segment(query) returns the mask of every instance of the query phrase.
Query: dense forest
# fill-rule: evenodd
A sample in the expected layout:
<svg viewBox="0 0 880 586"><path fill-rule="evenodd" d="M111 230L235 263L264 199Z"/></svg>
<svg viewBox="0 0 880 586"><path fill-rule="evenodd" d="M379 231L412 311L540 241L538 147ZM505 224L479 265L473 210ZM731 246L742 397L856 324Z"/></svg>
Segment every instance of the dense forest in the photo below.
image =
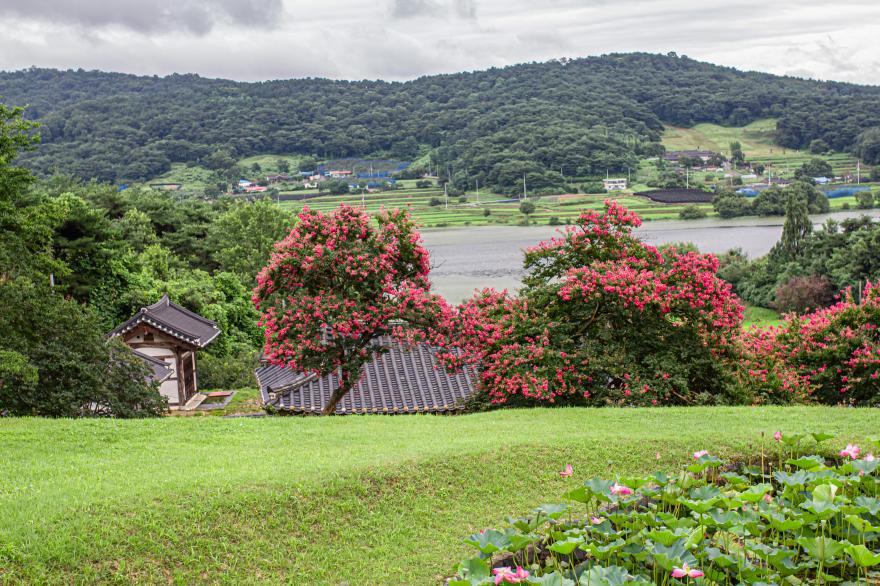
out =
<svg viewBox="0 0 880 586"><path fill-rule="evenodd" d="M23 156L23 163L43 176L61 172L108 182L145 180L166 172L174 161L221 169L239 158L257 154L296 153L320 157L379 156L410 160L426 155L458 185L472 180L509 192L525 174L535 190L564 183L565 177L602 174L634 165L638 158L659 152L662 123L687 126L702 122L739 126L763 117L778 118L777 139L781 145L799 149L820 138L836 151L853 151L873 163L880 162L880 87L812 81L721 67L674 55L614 54L606 56L525 64L476 72L429 76L406 82L301 79L246 83L184 75L148 77L94 71L37 69L0 73L0 99L8 105L27 105L26 116L41 123L42 146Z"/></svg>

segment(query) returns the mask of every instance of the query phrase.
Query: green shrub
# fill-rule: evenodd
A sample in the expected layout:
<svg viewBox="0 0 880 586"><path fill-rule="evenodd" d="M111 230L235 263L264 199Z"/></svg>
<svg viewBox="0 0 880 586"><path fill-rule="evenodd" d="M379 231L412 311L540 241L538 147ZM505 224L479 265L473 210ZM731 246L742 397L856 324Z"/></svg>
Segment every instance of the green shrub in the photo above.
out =
<svg viewBox="0 0 880 586"><path fill-rule="evenodd" d="M706 218L708 214L703 207L693 204L684 207L679 213L679 217L684 220L701 219Z"/></svg>
<svg viewBox="0 0 880 586"><path fill-rule="evenodd" d="M152 383L147 382L148 366L116 340L107 341L93 311L46 288L39 288L25 281L0 283L0 307L16 309L0 311L0 344L5 347L8 363L0 373L3 379L0 383L0 410L16 415L36 415L54 417L111 416L118 417L139 417L162 414L167 408L167 403ZM36 384L32 384L34 370L37 375ZM17 388L10 388L10 380L13 385L21 383Z"/></svg>
<svg viewBox="0 0 880 586"><path fill-rule="evenodd" d="M219 357L206 352L201 353L198 358L198 375L200 388L228 389L235 389L251 387L255 384L254 371L259 365L259 352L248 347L242 345L226 356Z"/></svg>
<svg viewBox="0 0 880 586"><path fill-rule="evenodd" d="M444 200L438 197L432 197L429 201L429 206L436 207L444 204Z"/></svg>

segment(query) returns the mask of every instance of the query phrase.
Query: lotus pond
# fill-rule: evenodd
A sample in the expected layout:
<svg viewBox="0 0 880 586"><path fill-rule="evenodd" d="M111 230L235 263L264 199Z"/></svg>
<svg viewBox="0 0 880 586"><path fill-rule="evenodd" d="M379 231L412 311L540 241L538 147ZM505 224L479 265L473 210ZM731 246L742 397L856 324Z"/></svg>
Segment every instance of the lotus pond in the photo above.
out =
<svg viewBox="0 0 880 586"><path fill-rule="evenodd" d="M823 433L781 435L778 431L772 443L754 461L724 462L706 451L695 452L689 464L676 474L658 473L648 476L576 481L576 468L568 466L560 473L563 497L560 503L539 505L530 516L510 519L505 529L486 529L465 540L478 551L477 556L460 563L449 586L475 586L517 583L550 586L587 586L699 584L715 585L766 584L879 584L880 546L880 461L868 450L852 444L839 451L823 448L834 436ZM870 439L874 450L880 449L880 437Z"/></svg>

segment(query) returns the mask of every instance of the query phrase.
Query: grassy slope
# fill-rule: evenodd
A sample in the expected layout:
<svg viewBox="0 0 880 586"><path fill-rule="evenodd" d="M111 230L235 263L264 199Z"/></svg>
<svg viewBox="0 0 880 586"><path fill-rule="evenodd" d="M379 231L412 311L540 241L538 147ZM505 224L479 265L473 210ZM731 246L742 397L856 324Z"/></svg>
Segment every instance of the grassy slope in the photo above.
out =
<svg viewBox="0 0 880 586"><path fill-rule="evenodd" d="M836 445L876 431L876 411L817 408L572 409L520 410L461 416L370 416L326 419L270 418L258 419L176 418L142 421L0 420L0 582L104 583L138 581L143 583L252 582L314 584L437 584L457 560L470 553L461 540L472 531L501 522L507 513L522 513L543 502L557 500L564 486L555 472L571 461L579 478L675 468L695 449L708 448L723 456L757 453L763 432L824 429L842 434Z"/></svg>
<svg viewBox="0 0 880 586"><path fill-rule="evenodd" d="M764 328L772 326L779 326L782 322L782 318L779 313L772 309L753 306L746 306L744 314L743 328L755 326Z"/></svg>
<svg viewBox="0 0 880 586"><path fill-rule="evenodd" d="M747 159L772 165L776 174L789 177L797 167L816 156L804 151L799 152L779 146L774 141L776 119L763 119L742 127L725 127L713 124L703 123L690 128L667 127L661 140L668 150L679 150L703 148L730 155L729 144L734 141L740 142ZM855 173L856 158L842 152L820 156L830 162L835 173ZM868 175L868 167L862 169L864 176Z"/></svg>

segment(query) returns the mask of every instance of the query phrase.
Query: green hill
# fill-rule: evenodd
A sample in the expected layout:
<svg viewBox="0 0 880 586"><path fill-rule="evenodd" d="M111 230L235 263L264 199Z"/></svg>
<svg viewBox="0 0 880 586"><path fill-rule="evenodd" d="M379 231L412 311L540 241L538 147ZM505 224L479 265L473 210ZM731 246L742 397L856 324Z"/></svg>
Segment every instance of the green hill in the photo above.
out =
<svg viewBox="0 0 880 586"><path fill-rule="evenodd" d="M785 149L805 149L813 139L822 139L836 152L858 151L880 159L880 129L880 100L879 87L796 79L717 66L678 56L635 53L533 63L473 72L428 76L403 83L301 79L246 83L184 75L149 77L99 72L37 69L0 73L0 95L7 104L30 105L28 115L42 122L43 145L22 160L42 174L59 171L110 182L150 179L170 172L172 163L194 164L228 173L238 160L282 153L295 157L312 155L322 160L350 157L418 160L449 176L458 189L467 190L478 180L485 189L511 194L520 189L523 174L534 191L560 192L572 180L636 167L640 159L658 153L667 126L707 133L699 125L743 126L755 124L756 139L763 148L771 138ZM727 139L716 131L707 137L723 142Z"/></svg>

